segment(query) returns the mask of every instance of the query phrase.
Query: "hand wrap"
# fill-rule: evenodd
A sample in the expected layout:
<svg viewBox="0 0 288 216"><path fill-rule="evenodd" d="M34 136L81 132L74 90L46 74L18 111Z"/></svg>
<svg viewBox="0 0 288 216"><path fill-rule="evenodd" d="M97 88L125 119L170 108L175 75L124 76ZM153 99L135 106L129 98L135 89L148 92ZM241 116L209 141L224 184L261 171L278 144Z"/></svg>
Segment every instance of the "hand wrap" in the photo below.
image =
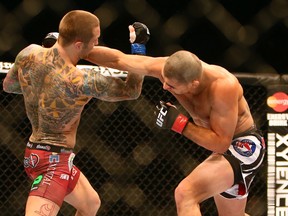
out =
<svg viewBox="0 0 288 216"><path fill-rule="evenodd" d="M129 29L130 31L131 52L133 54L146 55L146 46L145 46L148 41L150 37L150 33L148 28L146 25L139 22L136 22L132 24Z"/></svg>

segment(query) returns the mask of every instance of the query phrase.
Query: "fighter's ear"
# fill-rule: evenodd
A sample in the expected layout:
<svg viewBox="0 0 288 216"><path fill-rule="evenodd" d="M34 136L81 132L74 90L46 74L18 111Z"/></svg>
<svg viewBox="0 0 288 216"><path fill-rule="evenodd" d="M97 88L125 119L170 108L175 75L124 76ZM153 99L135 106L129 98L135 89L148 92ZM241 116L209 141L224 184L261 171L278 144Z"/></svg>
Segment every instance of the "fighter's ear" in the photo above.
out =
<svg viewBox="0 0 288 216"><path fill-rule="evenodd" d="M80 41L76 41L74 44L74 46L77 50L81 50L84 44L82 44L84 43Z"/></svg>
<svg viewBox="0 0 288 216"><path fill-rule="evenodd" d="M199 80L195 79L197 80L194 80L188 84L192 86L191 87L195 89L196 88L198 87L200 83Z"/></svg>

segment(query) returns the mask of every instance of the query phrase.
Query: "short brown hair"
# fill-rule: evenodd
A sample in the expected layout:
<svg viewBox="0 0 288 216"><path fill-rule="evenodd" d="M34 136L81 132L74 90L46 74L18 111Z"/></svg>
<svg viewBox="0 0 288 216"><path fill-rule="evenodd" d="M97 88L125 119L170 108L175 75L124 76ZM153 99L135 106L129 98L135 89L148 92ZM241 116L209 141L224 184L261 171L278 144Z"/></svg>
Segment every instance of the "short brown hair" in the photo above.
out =
<svg viewBox="0 0 288 216"><path fill-rule="evenodd" d="M59 27L59 42L62 46L66 46L71 44L72 43L77 40L87 43L90 41L93 36L93 29L100 26L99 20L96 15L93 14L89 12L81 10L74 10L69 12L64 16L60 22Z"/></svg>

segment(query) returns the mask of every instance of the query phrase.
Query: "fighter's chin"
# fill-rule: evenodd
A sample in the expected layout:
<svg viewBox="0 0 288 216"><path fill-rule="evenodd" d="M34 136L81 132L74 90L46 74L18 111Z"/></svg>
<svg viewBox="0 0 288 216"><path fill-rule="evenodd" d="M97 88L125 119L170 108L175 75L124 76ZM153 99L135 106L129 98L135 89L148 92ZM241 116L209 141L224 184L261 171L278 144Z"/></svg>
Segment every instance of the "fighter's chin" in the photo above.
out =
<svg viewBox="0 0 288 216"><path fill-rule="evenodd" d="M167 90L169 92L174 95L179 95L179 93L173 92L175 91Z"/></svg>

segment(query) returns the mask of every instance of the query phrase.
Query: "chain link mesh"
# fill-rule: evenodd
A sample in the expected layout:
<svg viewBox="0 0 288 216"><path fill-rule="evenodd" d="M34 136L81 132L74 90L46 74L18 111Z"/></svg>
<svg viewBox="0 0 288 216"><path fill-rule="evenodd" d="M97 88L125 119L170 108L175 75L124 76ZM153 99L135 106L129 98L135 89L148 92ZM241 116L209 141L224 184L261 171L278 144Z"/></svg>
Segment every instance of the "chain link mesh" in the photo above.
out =
<svg viewBox="0 0 288 216"><path fill-rule="evenodd" d="M84 110L78 131L77 144L75 149L76 155L74 162L83 172L100 195L102 202L98 215L103 216L117 215L134 216L176 216L176 210L174 199L174 190L179 182L196 166L208 156L210 152L198 146L179 134L166 130L161 130L154 126L153 108L159 100L170 101L177 105L177 101L167 92L163 91L161 83L157 80L149 79L144 82L142 94L138 100L113 103L92 99ZM24 109L22 96L4 93L1 86L0 95L0 145L1 149L0 166L1 183L0 204L1 215L13 216L24 215L25 204L31 183L25 173L22 164L25 145L31 132L31 128ZM247 212L255 216L261 216L266 215L266 159L254 181L248 201ZM260 129L267 135L267 124L265 116L265 106L266 89L262 86L254 86L244 85L244 91L252 112ZM215 204L211 198L201 205L203 215L217 215ZM71 206L64 204L60 211L59 215L66 216L74 215L75 211Z"/></svg>

